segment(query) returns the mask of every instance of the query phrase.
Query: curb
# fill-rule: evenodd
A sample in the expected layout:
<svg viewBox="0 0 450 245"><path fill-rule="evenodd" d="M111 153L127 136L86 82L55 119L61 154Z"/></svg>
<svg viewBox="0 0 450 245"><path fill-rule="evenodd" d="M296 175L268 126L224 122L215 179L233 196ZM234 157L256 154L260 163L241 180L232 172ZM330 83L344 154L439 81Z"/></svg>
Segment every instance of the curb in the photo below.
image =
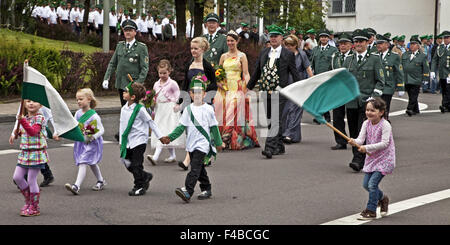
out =
<svg viewBox="0 0 450 245"><path fill-rule="evenodd" d="M120 114L121 107L113 107L111 108L97 108L96 111L99 115L116 114ZM15 122L16 118L16 115L12 114L2 114L4 115L0 115L0 123L13 122ZM70 110L73 115L78 109L74 110Z"/></svg>

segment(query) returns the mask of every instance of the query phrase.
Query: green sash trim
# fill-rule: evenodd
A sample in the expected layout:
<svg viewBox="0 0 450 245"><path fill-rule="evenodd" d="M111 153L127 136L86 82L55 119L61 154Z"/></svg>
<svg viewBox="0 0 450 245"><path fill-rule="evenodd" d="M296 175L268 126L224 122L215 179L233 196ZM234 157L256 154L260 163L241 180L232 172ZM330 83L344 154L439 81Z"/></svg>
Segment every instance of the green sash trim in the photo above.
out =
<svg viewBox="0 0 450 245"><path fill-rule="evenodd" d="M128 123L127 127L121 137L121 141L120 156L121 158L125 158L126 156L126 149L128 141L128 135L130 131L136 117L142 105L137 103L133 111Z"/></svg>
<svg viewBox="0 0 450 245"><path fill-rule="evenodd" d="M84 124L89 118L95 114L96 114L96 111L92 109L89 110L82 115L78 120L78 122Z"/></svg>
<svg viewBox="0 0 450 245"><path fill-rule="evenodd" d="M214 151L215 147L212 146L212 143L210 137L206 131L204 129L198 122L195 118L190 107L192 105L188 105L187 108L187 112L189 113L191 120L199 132L206 138L209 143L209 148L210 148L208 153L205 157L204 162L205 166L209 164L209 161L212 156L216 159L216 152Z"/></svg>

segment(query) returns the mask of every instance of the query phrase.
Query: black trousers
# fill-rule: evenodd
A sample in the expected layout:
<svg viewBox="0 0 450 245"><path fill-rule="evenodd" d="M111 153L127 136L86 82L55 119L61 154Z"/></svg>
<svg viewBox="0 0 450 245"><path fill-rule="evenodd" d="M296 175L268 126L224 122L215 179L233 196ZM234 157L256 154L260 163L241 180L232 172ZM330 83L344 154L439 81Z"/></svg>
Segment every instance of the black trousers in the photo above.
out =
<svg viewBox="0 0 450 245"><path fill-rule="evenodd" d="M44 179L48 179L53 177L52 171L51 170L48 164L46 162L45 164L45 168L40 170L42 175L44 176Z"/></svg>
<svg viewBox="0 0 450 245"><path fill-rule="evenodd" d="M116 27L114 26L109 26L110 33L116 33Z"/></svg>
<svg viewBox="0 0 450 245"><path fill-rule="evenodd" d="M441 87L442 95L442 106L445 107L450 110L450 84L447 84L447 82L446 78L442 79L442 77L439 81L440 87Z"/></svg>
<svg viewBox="0 0 450 245"><path fill-rule="evenodd" d="M281 94L277 93L279 97L278 102L276 99L272 100L272 94L267 93L263 93L261 99L263 99L264 105L265 110L267 118L269 121L268 130L269 128L268 137L266 138L264 151L270 151L274 155L285 153L285 148L284 143L282 139L282 131L283 133L282 124L282 114L284 107L286 103L286 99ZM276 118L272 117L272 113L273 115L276 109L272 106L278 106L278 117Z"/></svg>
<svg viewBox="0 0 450 245"><path fill-rule="evenodd" d="M194 150L193 152L189 152L190 159L191 159L190 163L191 169L189 173L187 174L185 182L185 186L188 192L191 196L193 195L195 186L198 180L200 183L200 187L201 191L211 191L211 184L205 167L204 160L206 153L202 152L198 150Z"/></svg>
<svg viewBox="0 0 450 245"><path fill-rule="evenodd" d="M333 126L340 131L346 135L345 124L345 105L344 105L332 110L333 111ZM347 140L345 139L337 133L335 131L334 134L335 140L337 144L345 145L347 144Z"/></svg>
<svg viewBox="0 0 450 245"><path fill-rule="evenodd" d="M137 188L142 188L144 185L146 180L150 174L150 173L144 171L143 163L144 159L144 155L146 148L146 144L141 144L131 149L127 149L127 151L125 159L128 159L131 163L129 167L126 169L133 175L134 179L134 187Z"/></svg>
<svg viewBox="0 0 450 245"><path fill-rule="evenodd" d="M393 95L384 94L380 97L386 102L385 119L388 120L389 118L390 107Z"/></svg>
<svg viewBox="0 0 450 245"><path fill-rule="evenodd" d="M407 110L410 110L414 112L419 113L419 111L418 98L420 90L420 85L405 84L405 90L407 91L409 99L408 103Z"/></svg>
<svg viewBox="0 0 450 245"><path fill-rule="evenodd" d="M360 131L363 123L366 119L365 110L365 103L364 106L360 107L356 109L351 109L347 108L347 120L349 129L350 137L354 139L358 137ZM359 152L357 148L356 147L352 147L353 158L351 162L358 163L361 169L364 165L365 158L365 154Z"/></svg>

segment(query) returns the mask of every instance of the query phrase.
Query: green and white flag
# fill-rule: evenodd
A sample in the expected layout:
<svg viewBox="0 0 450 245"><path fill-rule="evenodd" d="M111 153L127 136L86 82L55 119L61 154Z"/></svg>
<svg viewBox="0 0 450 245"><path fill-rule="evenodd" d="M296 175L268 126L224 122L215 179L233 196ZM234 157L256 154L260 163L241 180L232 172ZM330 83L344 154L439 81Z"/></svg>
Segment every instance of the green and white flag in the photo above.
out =
<svg viewBox="0 0 450 245"><path fill-rule="evenodd" d="M72 115L67 105L56 90L50 83L45 76L35 69L29 66L25 62L24 69L24 80L22 90L22 99L27 99L38 102L42 105L50 109L52 113L54 122L54 128L57 135L64 138L76 141L84 142L84 138L80 128L79 129L78 123Z"/></svg>
<svg viewBox="0 0 450 245"><path fill-rule="evenodd" d="M310 113L321 123L326 124L326 122L323 117L324 113L343 105L358 97L360 93L358 83L355 77L345 68L340 68L319 74L307 79L296 82L280 90L280 93Z"/></svg>

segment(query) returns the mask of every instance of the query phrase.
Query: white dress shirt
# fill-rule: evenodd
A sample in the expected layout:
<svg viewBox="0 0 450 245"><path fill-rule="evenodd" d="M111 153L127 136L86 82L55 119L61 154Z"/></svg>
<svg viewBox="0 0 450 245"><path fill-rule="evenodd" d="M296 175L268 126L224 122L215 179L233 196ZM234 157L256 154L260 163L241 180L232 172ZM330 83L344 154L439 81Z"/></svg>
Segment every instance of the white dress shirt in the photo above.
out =
<svg viewBox="0 0 450 245"><path fill-rule="evenodd" d="M159 140L162 136L157 126L149 114L143 106L137 114L133 124L130 130L128 135L127 148L132 149L142 144L147 144L149 137L149 126L152 130L155 135ZM131 104L129 107L127 102L121 109L120 118L120 124L119 131L120 139L119 144L121 144L122 138L121 140L122 135L127 127L130 118L136 105L136 103Z"/></svg>
<svg viewBox="0 0 450 245"><path fill-rule="evenodd" d="M117 16L113 14L110 11L109 16L109 26L112 27L116 27L118 21Z"/></svg>

